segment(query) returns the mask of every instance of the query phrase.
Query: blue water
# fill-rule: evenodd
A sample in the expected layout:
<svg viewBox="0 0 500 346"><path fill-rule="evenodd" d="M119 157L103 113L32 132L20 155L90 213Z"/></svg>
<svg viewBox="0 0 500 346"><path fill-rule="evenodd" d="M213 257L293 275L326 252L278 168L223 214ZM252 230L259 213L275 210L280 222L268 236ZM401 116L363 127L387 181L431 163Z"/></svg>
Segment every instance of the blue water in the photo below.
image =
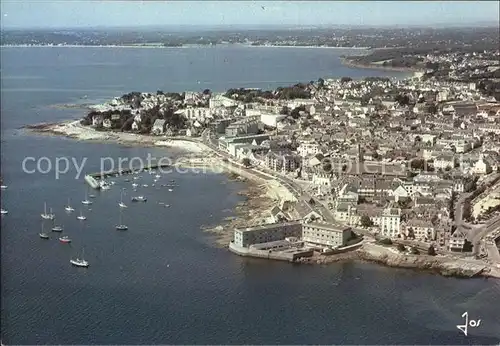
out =
<svg viewBox="0 0 500 346"><path fill-rule="evenodd" d="M86 187L74 168L57 179L53 172L28 174L21 171L24 157L46 157L53 163L60 157L75 158L78 163L87 158L84 172L97 171L103 156L117 158L177 156L183 153L150 148L134 148L117 145L79 142L70 139L31 135L17 129L24 124L81 117L81 110L54 108L55 104L97 101L135 90L146 91L173 91L210 89L217 90L240 86L264 88L325 77L383 75L382 71L354 70L339 65L338 52L328 49L220 47L169 49L91 48L2 48L1 67L2 176L9 189L2 191L2 207L10 211L1 221L2 279L1 333L3 344L435 344L498 344L500 331L499 303L500 281L486 279L462 280L359 263L341 263L325 266L298 265L240 258L214 246L212 237L200 231L200 226L220 222L241 199L236 193L243 187L218 174L174 173L162 176L156 187L151 187L152 176L142 173L142 182L151 185L138 190L149 198L147 203L131 204L130 184L118 178L111 190L99 192L89 208L81 206ZM70 245L59 244L54 233L49 241L40 240L37 235L41 227L40 215L45 201L52 208L74 242ZM129 206L122 219L130 227L126 233L113 229L119 218L117 203L120 197L120 187L126 187L125 201ZM456 327L465 311L483 322L465 338ZM69 263L70 257L79 254L84 247L89 269L73 268ZM77 213L68 216L62 209L70 197ZM171 179L180 185L171 192L158 185ZM83 225L75 217L81 207L88 219ZM165 208L157 202L169 203L171 207Z"/></svg>

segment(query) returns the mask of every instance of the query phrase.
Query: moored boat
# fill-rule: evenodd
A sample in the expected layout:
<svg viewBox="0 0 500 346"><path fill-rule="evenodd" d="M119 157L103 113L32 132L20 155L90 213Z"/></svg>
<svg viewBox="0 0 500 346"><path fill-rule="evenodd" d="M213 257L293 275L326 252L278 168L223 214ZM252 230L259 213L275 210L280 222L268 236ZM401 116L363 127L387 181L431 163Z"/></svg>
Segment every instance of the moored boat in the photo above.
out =
<svg viewBox="0 0 500 346"><path fill-rule="evenodd" d="M71 239L67 236L61 236L63 237L59 237L59 241L62 243L70 243L71 241Z"/></svg>
<svg viewBox="0 0 500 346"><path fill-rule="evenodd" d="M50 211L50 213L47 213L47 207L45 202L44 205L44 211L41 215L41 216L43 219L52 220L54 217L54 213L53 215Z"/></svg>
<svg viewBox="0 0 500 346"><path fill-rule="evenodd" d="M84 260L84 251L82 247L82 254L81 258L70 259L70 263L74 265L74 266L83 267L88 267L89 265L88 261Z"/></svg>

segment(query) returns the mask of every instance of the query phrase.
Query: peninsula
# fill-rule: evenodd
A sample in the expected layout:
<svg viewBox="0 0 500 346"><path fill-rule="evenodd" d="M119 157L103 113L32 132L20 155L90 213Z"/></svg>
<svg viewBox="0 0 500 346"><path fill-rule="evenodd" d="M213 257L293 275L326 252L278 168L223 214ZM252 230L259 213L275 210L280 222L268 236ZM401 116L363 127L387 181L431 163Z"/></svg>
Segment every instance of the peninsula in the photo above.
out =
<svg viewBox="0 0 500 346"><path fill-rule="evenodd" d="M215 93L207 89L200 92L131 92L104 104L90 106L88 113L82 120L35 127L37 131L61 134L88 140L110 140L134 144L180 146L192 151L185 161L186 165L221 165L234 174L267 186L270 201L248 220L233 220L216 230L229 245L230 250L240 255L308 263L324 263L350 259L375 261L392 266L428 269L447 275L500 277L500 256L497 245L500 238L500 99L498 50L463 52L437 50L433 53L411 53L411 58L425 68L408 79L368 78L354 81L350 78L325 79L269 90L241 88ZM258 207L250 202L247 206Z"/></svg>

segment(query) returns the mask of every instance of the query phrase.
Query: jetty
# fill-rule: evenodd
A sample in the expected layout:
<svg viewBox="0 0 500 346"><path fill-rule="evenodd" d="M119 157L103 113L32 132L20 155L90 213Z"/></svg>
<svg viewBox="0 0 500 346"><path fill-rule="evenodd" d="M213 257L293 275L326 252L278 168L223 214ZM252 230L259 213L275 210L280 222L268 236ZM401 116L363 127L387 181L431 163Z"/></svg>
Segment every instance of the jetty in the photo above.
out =
<svg viewBox="0 0 500 346"><path fill-rule="evenodd" d="M138 168L131 168L115 170L111 171L99 172L92 173L85 175L84 179L87 184L94 189L100 189L101 187L100 180L112 176L119 176L124 175L133 174L145 171L160 169L171 167L171 164L154 164Z"/></svg>

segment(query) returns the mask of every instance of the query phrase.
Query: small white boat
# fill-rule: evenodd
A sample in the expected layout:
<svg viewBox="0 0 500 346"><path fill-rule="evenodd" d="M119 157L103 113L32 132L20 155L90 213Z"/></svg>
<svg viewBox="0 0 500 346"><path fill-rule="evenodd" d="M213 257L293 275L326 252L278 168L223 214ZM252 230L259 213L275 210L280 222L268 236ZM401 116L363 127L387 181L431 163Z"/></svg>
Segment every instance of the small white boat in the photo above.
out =
<svg viewBox="0 0 500 346"><path fill-rule="evenodd" d="M66 211L68 212L72 212L74 211L74 207L73 209L70 204L70 200L68 197L68 203L66 207L65 208Z"/></svg>
<svg viewBox="0 0 500 346"><path fill-rule="evenodd" d="M155 177L157 179L159 179L161 176L158 174L156 174Z"/></svg>
<svg viewBox="0 0 500 346"><path fill-rule="evenodd" d="M44 224L42 220L42 227L41 227L42 229L40 233L39 232L39 237L43 239L48 239L50 238L48 234L44 231Z"/></svg>
<svg viewBox="0 0 500 346"><path fill-rule="evenodd" d="M84 259L84 251L82 248L82 254L81 258L79 258L71 259L70 262L72 264L75 266L82 267L88 267L89 265L89 263L85 260Z"/></svg>
<svg viewBox="0 0 500 346"><path fill-rule="evenodd" d="M120 231L128 230L128 226L124 224L123 225L122 216L122 209L120 209L119 218L119 224L115 226L116 230L122 230Z"/></svg>
<svg viewBox="0 0 500 346"><path fill-rule="evenodd" d="M2 190L7 189L8 186L4 185L1 185L0 187Z"/></svg>
<svg viewBox="0 0 500 346"><path fill-rule="evenodd" d="M8 211L2 208L1 210L0 208L0 214L3 215L8 214Z"/></svg>
<svg viewBox="0 0 500 346"><path fill-rule="evenodd" d="M147 198L143 196L135 196L137 197L132 197L131 201L132 200L134 202L146 202L147 200Z"/></svg>
<svg viewBox="0 0 500 346"><path fill-rule="evenodd" d="M144 187L148 187L148 185L146 184L141 185Z"/></svg>
<svg viewBox="0 0 500 346"><path fill-rule="evenodd" d="M85 198L82 202L82 204L87 205L93 204L91 203L93 202L88 199L88 195L86 191Z"/></svg>
<svg viewBox="0 0 500 346"><path fill-rule="evenodd" d="M119 203L117 204L122 208L127 208L127 206L123 201L123 190L122 188L121 194L121 198Z"/></svg>
<svg viewBox="0 0 500 346"><path fill-rule="evenodd" d="M43 219L52 220L54 218L54 214L52 212L48 213L47 214L47 210L46 203L44 203L44 211L41 215L41 216Z"/></svg>
<svg viewBox="0 0 500 346"><path fill-rule="evenodd" d="M77 216L77 219L80 220L86 220L86 218L83 214L81 210L79 211L81 211L79 216Z"/></svg>
<svg viewBox="0 0 500 346"><path fill-rule="evenodd" d="M133 183L132 186L134 188L136 188L138 185L139 184Z"/></svg>
<svg viewBox="0 0 500 346"><path fill-rule="evenodd" d="M55 222L55 216L53 220L53 224L52 231L55 232L61 232L63 231L63 227L59 225L56 225Z"/></svg>
<svg viewBox="0 0 500 346"><path fill-rule="evenodd" d="M170 188L169 187L168 191L171 192L174 190Z"/></svg>
<svg viewBox="0 0 500 346"><path fill-rule="evenodd" d="M171 206L169 204L165 204L166 209L167 208Z"/></svg>

